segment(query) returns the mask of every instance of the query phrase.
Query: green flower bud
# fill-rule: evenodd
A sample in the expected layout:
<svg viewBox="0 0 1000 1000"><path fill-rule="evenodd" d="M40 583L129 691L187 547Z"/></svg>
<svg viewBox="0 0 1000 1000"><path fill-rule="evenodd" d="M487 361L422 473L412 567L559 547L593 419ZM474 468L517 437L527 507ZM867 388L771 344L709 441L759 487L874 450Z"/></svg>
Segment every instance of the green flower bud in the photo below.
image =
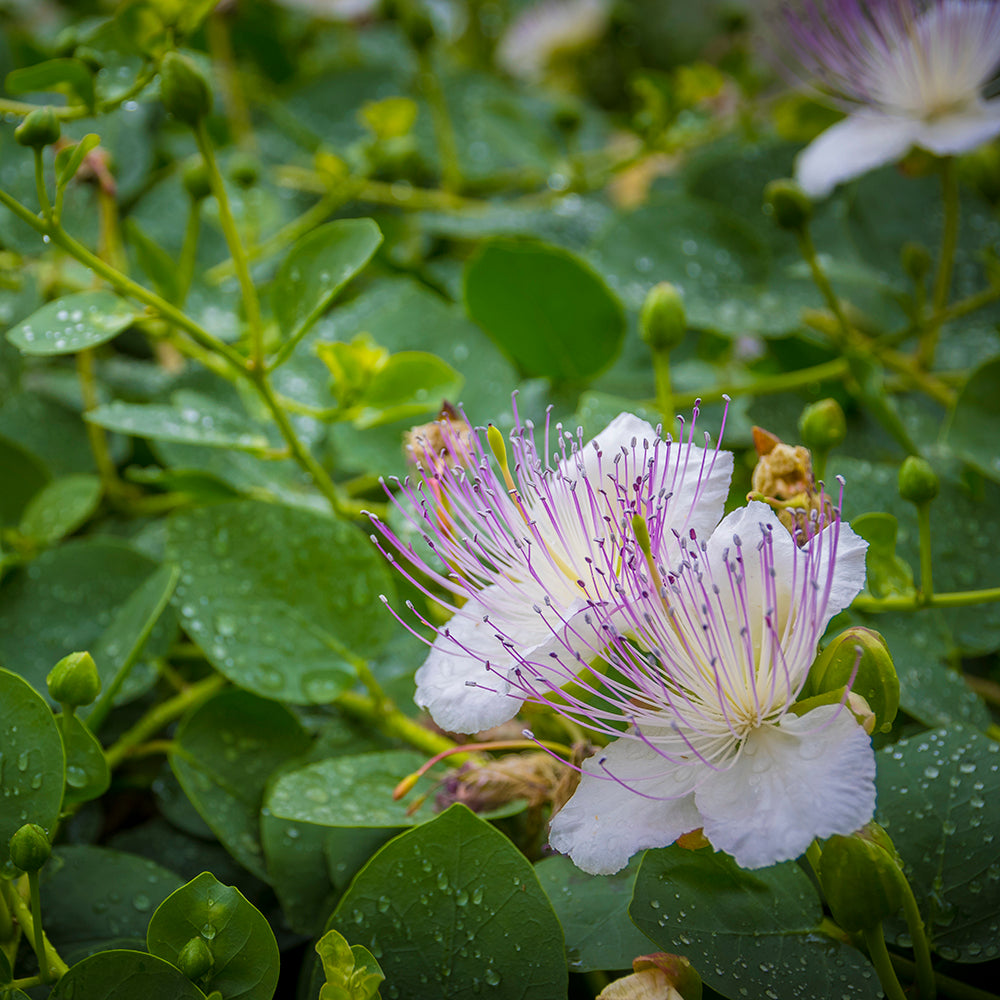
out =
<svg viewBox="0 0 1000 1000"><path fill-rule="evenodd" d="M88 705L96 699L101 689L101 682L96 665L89 652L75 652L65 657L56 664L47 676L47 686L51 698L60 704L75 707Z"/></svg>
<svg viewBox="0 0 1000 1000"><path fill-rule="evenodd" d="M846 422L844 413L839 403L830 397L809 405L802 412L798 424L802 443L812 451L823 454L842 443L846 436Z"/></svg>
<svg viewBox="0 0 1000 1000"><path fill-rule="evenodd" d="M421 10L414 10L404 17L403 28L413 48L419 52L427 49L433 40L435 35L434 25L427 13Z"/></svg>
<svg viewBox="0 0 1000 1000"><path fill-rule="evenodd" d="M200 69L188 58L177 52L171 51L164 56L160 64L160 92L161 100L166 110L179 120L190 126L194 126L210 112L212 105L212 95L208 84Z"/></svg>
<svg viewBox="0 0 1000 1000"><path fill-rule="evenodd" d="M933 500L938 495L940 483L937 475L929 463L923 458L916 456L907 456L900 469L898 483L899 493L903 499L920 506Z"/></svg>
<svg viewBox="0 0 1000 1000"><path fill-rule="evenodd" d="M53 144L60 138L61 128L58 116L52 107L45 107L33 111L27 115L22 123L16 128L14 133L15 139L20 145L37 149Z"/></svg>
<svg viewBox="0 0 1000 1000"><path fill-rule="evenodd" d="M764 196L765 205L780 228L795 232L802 232L812 217L813 207L808 197L796 183L786 179L779 179L769 183L765 189Z"/></svg>
<svg viewBox="0 0 1000 1000"><path fill-rule="evenodd" d="M825 842L820 859L820 879L825 897L835 920L844 930L853 933L872 928L897 912L904 902L898 864L894 849L886 849L882 844L889 839L884 831L872 836L866 828L850 836L835 835Z"/></svg>
<svg viewBox="0 0 1000 1000"><path fill-rule="evenodd" d="M809 678L809 691L817 695L839 690L849 685L852 692L864 698L875 717L876 727L886 733L891 727L899 705L899 680L885 639L877 632L866 627L854 626L836 636L826 647L810 669Z"/></svg>
<svg viewBox="0 0 1000 1000"><path fill-rule="evenodd" d="M20 870L27 873L33 873L41 869L51 854L51 845L44 829L36 824L29 823L17 830L10 840L9 847L11 861Z"/></svg>
<svg viewBox="0 0 1000 1000"><path fill-rule="evenodd" d="M188 161L183 168L182 179L185 188L190 198L197 203L211 195L211 185L209 172L203 160L198 157Z"/></svg>
<svg viewBox="0 0 1000 1000"><path fill-rule="evenodd" d="M212 967L214 963L214 956L203 938L195 935L181 949L177 956L176 966L189 980L196 981L205 975Z"/></svg>
<svg viewBox="0 0 1000 1000"><path fill-rule="evenodd" d="M256 157L246 153L236 152L230 158L228 166L229 173L235 183L240 186L246 188L252 187L259 179L260 165Z"/></svg>
<svg viewBox="0 0 1000 1000"><path fill-rule="evenodd" d="M929 272L933 263L929 250L921 244L914 242L906 242L902 248L900 257L903 270L917 283L922 282Z"/></svg>
<svg viewBox="0 0 1000 1000"><path fill-rule="evenodd" d="M641 308L639 319L639 328L641 337L653 351L668 352L681 343L686 331L686 315L682 298L675 286L668 282L660 282L648 292Z"/></svg>

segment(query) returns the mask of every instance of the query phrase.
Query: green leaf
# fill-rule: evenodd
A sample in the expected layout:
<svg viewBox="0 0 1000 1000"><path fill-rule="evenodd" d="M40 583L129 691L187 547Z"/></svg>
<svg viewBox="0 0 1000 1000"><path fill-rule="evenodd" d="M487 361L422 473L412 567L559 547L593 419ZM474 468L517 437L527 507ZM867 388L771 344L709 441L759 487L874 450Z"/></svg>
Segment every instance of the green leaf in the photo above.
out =
<svg viewBox="0 0 1000 1000"><path fill-rule="evenodd" d="M39 356L70 354L108 342L132 324L136 314L131 305L108 290L73 294L54 300L8 331L7 338L25 354Z"/></svg>
<svg viewBox="0 0 1000 1000"><path fill-rule="evenodd" d="M85 426L77 413L36 392L23 391L7 397L0 408L0 434L33 453L34 460L55 477L95 472L96 468L89 445Z"/></svg>
<svg viewBox="0 0 1000 1000"><path fill-rule="evenodd" d="M117 611L157 568L156 563L117 540L93 538L72 540L41 554L28 569L11 575L0 592L0 662L29 681L40 691L45 690L45 678L52 666L71 651L91 650L105 687L111 682L116 664L98 651L96 643L111 623ZM171 640L177 622L165 619L155 631L150 649L162 651ZM136 672L127 687L131 696L148 687L156 674Z"/></svg>
<svg viewBox="0 0 1000 1000"><path fill-rule="evenodd" d="M94 955L73 966L60 980L50 995L52 1000L135 1000L140 997L144 1000L205 1000L205 994L170 963L145 952L126 950L110 950Z"/></svg>
<svg viewBox="0 0 1000 1000"><path fill-rule="evenodd" d="M955 452L981 472L992 479L1000 481L1000 457L997 452L996 443L1000 430L1000 358L993 358L980 366L971 374L956 402L947 431L946 441Z"/></svg>
<svg viewBox="0 0 1000 1000"><path fill-rule="evenodd" d="M564 930L570 971L577 972L630 968L634 958L650 952L653 943L631 921L628 910L639 865L638 858L620 872L607 876L594 876L583 873L568 857L554 856L545 859L535 865L535 871L550 900Z"/></svg>
<svg viewBox="0 0 1000 1000"><path fill-rule="evenodd" d="M562 930L530 864L505 836L458 803L435 818L387 843L356 877L331 918L331 927L365 945L381 964L389 983L403 996L461 997L478 986L499 1000L548 1000L566 994L568 984Z"/></svg>
<svg viewBox="0 0 1000 1000"><path fill-rule="evenodd" d="M186 795L215 834L237 860L260 878L266 878L259 835L259 816L265 785L276 770L308 751L311 740L294 715L283 706L242 691L228 691L219 694L199 707L181 723L175 737L176 750L170 754L170 764Z"/></svg>
<svg viewBox="0 0 1000 1000"><path fill-rule="evenodd" d="M61 846L54 849L52 857L41 872L40 885L46 932L64 959L71 963L111 947L144 947L147 926L151 913L165 898L182 884L182 880L171 871L143 857L95 846Z"/></svg>
<svg viewBox="0 0 1000 1000"><path fill-rule="evenodd" d="M463 377L444 361L427 352L407 351L392 355L375 374L353 413L353 422L356 427L363 429L440 410L443 402L456 400L464 382Z"/></svg>
<svg viewBox="0 0 1000 1000"><path fill-rule="evenodd" d="M173 404L130 404L117 400L89 411L86 415L87 421L113 431L144 438L254 452L269 448L271 441L262 431L248 431L246 418L196 393L176 393Z"/></svg>
<svg viewBox="0 0 1000 1000"><path fill-rule="evenodd" d="M319 1000L379 1000L378 988L385 978L380 966L368 950L360 945L351 946L337 930L330 930L316 943L316 950L321 960L325 981L319 991Z"/></svg>
<svg viewBox="0 0 1000 1000"><path fill-rule="evenodd" d="M270 1000L277 985L280 959L276 940L267 920L236 888L223 885L207 871L177 890L162 903L150 919L146 942L150 953L175 963L179 953L193 937L202 937L214 959L212 969L203 980L207 993L217 989L226 997L237 997L241 1000Z"/></svg>
<svg viewBox="0 0 1000 1000"><path fill-rule="evenodd" d="M154 240L143 232L139 225L133 219L127 218L125 224L128 239L135 253L139 266L162 297L175 304L179 299L178 266L171 256Z"/></svg>
<svg viewBox="0 0 1000 1000"><path fill-rule="evenodd" d="M61 728L66 758L66 805L77 804L101 797L110 785L110 773L102 746L86 725L75 715L61 718Z"/></svg>
<svg viewBox="0 0 1000 1000"><path fill-rule="evenodd" d="M283 335L289 337L304 327L311 326L327 308L346 283L364 268L382 242L382 234L372 219L346 219L329 223L314 230L298 241L291 249L276 276L272 293L274 313Z"/></svg>
<svg viewBox="0 0 1000 1000"><path fill-rule="evenodd" d="M84 136L80 141L73 145L65 146L57 152L55 159L55 167L57 187L62 188L74 177L88 154L100 144L100 135L91 133Z"/></svg>
<svg viewBox="0 0 1000 1000"><path fill-rule="evenodd" d="M167 555L183 568L176 598L185 628L217 669L240 686L264 697L300 703L327 703L354 681L354 657L374 655L386 638L384 612L378 594L392 592L392 580L380 555L356 527L311 512L254 501L241 501L174 515L168 522Z"/></svg>
<svg viewBox="0 0 1000 1000"><path fill-rule="evenodd" d="M65 757L62 743L55 720L45 700L25 680L0 668L0 733L4 733L3 766L0 770L0 799L5 804L0 811L0 876L10 877L14 872L9 859L8 843L12 835L25 823L34 823L49 831L54 831L61 807L65 777Z"/></svg>
<svg viewBox="0 0 1000 1000"><path fill-rule="evenodd" d="M625 312L602 278L580 259L563 249L537 242L499 239L486 242L465 269L464 295L467 312L526 375L547 377L559 381L589 379L603 370L618 356L625 334Z"/></svg>
<svg viewBox="0 0 1000 1000"><path fill-rule="evenodd" d="M851 612L852 623L864 625L881 633L887 641L900 682L900 709L928 727L964 724L985 730L990 724L990 713L983 701L970 689L960 673L950 667L950 656L954 643L940 611L927 609L917 613L885 613L866 615L855 611Z"/></svg>
<svg viewBox="0 0 1000 1000"><path fill-rule="evenodd" d="M100 501L102 489L100 479L91 475L76 475L53 480L35 495L25 509L19 527L20 533L40 545L50 545L77 530L92 516Z"/></svg>
<svg viewBox="0 0 1000 1000"><path fill-rule="evenodd" d="M881 750L878 756L878 820L888 831L905 864L904 869L918 900L934 950L949 961L980 962L1000 957L1000 943L997 936L997 915L1000 910L1000 869L992 839L1000 824L1000 744L974 731L958 726L922 734ZM897 920L886 927L889 938L908 948L905 924Z"/></svg>
<svg viewBox="0 0 1000 1000"><path fill-rule="evenodd" d="M823 915L819 897L807 874L793 861L750 872L740 869L729 856L708 851L693 852L675 846L647 852L640 866L630 913L637 926L663 950L687 956L708 986L728 997L766 996L773 1000L826 1000L831 996L872 1000L881 996L878 978L862 954L818 931Z"/></svg>
<svg viewBox="0 0 1000 1000"><path fill-rule="evenodd" d="M867 573L866 588L874 597L879 598L900 594L914 594L912 567L896 555L896 544L898 529L898 522L893 514L874 512L855 517L851 522L851 527L863 538L869 542L866 558Z"/></svg>
<svg viewBox="0 0 1000 1000"><path fill-rule="evenodd" d="M11 71L6 77L5 84L7 91L12 94L19 94L49 91L67 91L75 95L85 104L91 107L94 103L94 76L89 67L81 60L68 58L59 58L38 63L34 65Z"/></svg>
<svg viewBox="0 0 1000 1000"><path fill-rule="evenodd" d="M0 525L16 524L31 500L49 482L49 474L39 458L16 442L0 438L0 480L3 484L0 494Z"/></svg>

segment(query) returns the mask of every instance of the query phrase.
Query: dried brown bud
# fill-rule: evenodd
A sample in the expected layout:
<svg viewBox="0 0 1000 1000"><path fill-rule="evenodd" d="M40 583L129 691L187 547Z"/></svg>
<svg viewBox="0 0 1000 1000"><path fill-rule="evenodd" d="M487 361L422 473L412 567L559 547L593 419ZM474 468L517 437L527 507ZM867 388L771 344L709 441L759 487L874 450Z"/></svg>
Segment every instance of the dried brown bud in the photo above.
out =
<svg viewBox="0 0 1000 1000"><path fill-rule="evenodd" d="M466 763L446 778L436 799L437 808L443 809L455 802L461 802L477 813L499 808L518 799L525 800L530 808L551 801L567 770L574 773L566 764L544 751L513 754L479 763Z"/></svg>
<svg viewBox="0 0 1000 1000"><path fill-rule="evenodd" d="M633 962L633 973L611 983L598 995L597 1000L700 1000L702 989L700 977L685 957L660 952L637 957Z"/></svg>
<svg viewBox="0 0 1000 1000"><path fill-rule="evenodd" d="M432 422L416 426L404 433L404 451L408 459L416 465L426 468L431 474L444 464L468 465L471 456L470 443L474 437L473 429L464 416L450 404L445 402L437 418Z"/></svg>
<svg viewBox="0 0 1000 1000"><path fill-rule="evenodd" d="M811 455L808 449L800 445L794 446L786 444L771 432L755 426L753 430L754 444L758 454L758 461L752 475L752 490L747 500L760 500L770 505L798 544L803 545L827 524L836 518L837 513L828 495L817 486L813 472Z"/></svg>

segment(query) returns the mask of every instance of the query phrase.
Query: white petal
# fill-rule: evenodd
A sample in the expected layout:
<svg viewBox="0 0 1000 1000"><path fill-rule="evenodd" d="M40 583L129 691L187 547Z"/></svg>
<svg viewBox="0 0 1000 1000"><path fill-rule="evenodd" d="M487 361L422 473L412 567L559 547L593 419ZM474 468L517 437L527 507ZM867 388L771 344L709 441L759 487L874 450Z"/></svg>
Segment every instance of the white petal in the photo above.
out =
<svg viewBox="0 0 1000 1000"><path fill-rule="evenodd" d="M696 803L703 817L705 834L715 848L729 852L743 868L759 868L800 856L814 839L854 832L872 818L875 804L875 761L870 741L849 710L825 705L799 717L787 715L778 726L761 727L747 738L740 759L730 770L710 775L695 792Z"/></svg>
<svg viewBox="0 0 1000 1000"><path fill-rule="evenodd" d="M650 449L659 439L652 425L633 414L623 411L589 442L582 449L569 463L561 463L562 470L573 479L588 479L596 485L599 471L606 477L615 475L614 457L624 448L630 450L634 440L639 454L643 454L643 443L648 441ZM598 460L598 451L603 456ZM582 467L577 463L582 462Z"/></svg>
<svg viewBox="0 0 1000 1000"><path fill-rule="evenodd" d="M795 180L811 198L822 198L829 194L838 184L898 159L915 143L920 132L920 122L915 119L867 113L850 116L821 133L795 160Z"/></svg>
<svg viewBox="0 0 1000 1000"><path fill-rule="evenodd" d="M440 633L424 663L416 673L416 703L429 711L435 722L448 732L473 733L501 724L517 714L524 697L512 689L506 678L512 666L511 657L498 638L495 625L481 621L486 609L471 600L456 613L446 627L448 634ZM491 668L487 669L483 660L489 660ZM470 680L483 686L469 685ZM466 650L472 650L477 656L470 655Z"/></svg>
<svg viewBox="0 0 1000 1000"><path fill-rule="evenodd" d="M841 611L847 608L864 586L866 575L866 557L868 543L855 532L846 521L841 521L834 554L832 546L836 525L829 525L817 536L811 540L810 547L820 545L820 568L817 579L822 587L826 582L830 558L834 560L826 613L821 619L823 631L830 620Z"/></svg>
<svg viewBox="0 0 1000 1000"><path fill-rule="evenodd" d="M1000 134L1000 101L982 102L965 111L943 116L933 121L922 123L914 141L918 145L938 155L949 155L965 152L977 147Z"/></svg>
<svg viewBox="0 0 1000 1000"><path fill-rule="evenodd" d="M672 765L640 740L622 737L583 763L584 775L575 794L551 822L550 843L556 850L569 855L578 867L592 874L610 874L624 867L632 855L643 849L666 846L682 835L702 825L691 791L695 781L705 773L702 767ZM611 778L595 777L606 772L641 791L641 795Z"/></svg>

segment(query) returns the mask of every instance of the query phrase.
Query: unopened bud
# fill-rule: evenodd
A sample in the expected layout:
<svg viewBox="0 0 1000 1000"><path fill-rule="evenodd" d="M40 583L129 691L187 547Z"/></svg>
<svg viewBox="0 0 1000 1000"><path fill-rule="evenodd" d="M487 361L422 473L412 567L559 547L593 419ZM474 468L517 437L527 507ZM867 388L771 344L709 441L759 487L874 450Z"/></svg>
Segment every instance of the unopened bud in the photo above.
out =
<svg viewBox="0 0 1000 1000"><path fill-rule="evenodd" d="M24 120L14 131L15 139L20 145L36 149L40 149L57 142L61 134L61 128L58 116L52 107L44 107L31 112L26 116Z"/></svg>
<svg viewBox="0 0 1000 1000"><path fill-rule="evenodd" d="M17 868L26 873L33 873L41 869L51 854L51 847L48 837L41 826L29 822L17 830L9 842L9 849L11 861Z"/></svg>
<svg viewBox="0 0 1000 1000"><path fill-rule="evenodd" d="M230 159L228 167L230 175L235 183L241 187L248 188L256 184L259 178L260 165L255 156L241 152L236 152Z"/></svg>
<svg viewBox="0 0 1000 1000"><path fill-rule="evenodd" d="M799 430L804 446L814 452L824 454L842 443L846 436L846 420L843 410L838 402L830 397L809 405L803 410L799 420Z"/></svg>
<svg viewBox="0 0 1000 1000"><path fill-rule="evenodd" d="M201 70L188 58L177 52L171 51L164 56L160 64L160 94L162 103L167 111L179 120L190 126L195 126L208 114L212 106L212 95L208 84Z"/></svg>
<svg viewBox="0 0 1000 1000"><path fill-rule="evenodd" d="M212 967L214 963L214 958L211 951L202 936L194 936L181 949L177 956L176 966L189 980L195 981L203 977Z"/></svg>
<svg viewBox="0 0 1000 1000"><path fill-rule="evenodd" d="M183 168L182 177L183 184L190 198L197 203L211 195L211 184L209 172L203 160L199 157L187 162Z"/></svg>
<svg viewBox="0 0 1000 1000"><path fill-rule="evenodd" d="M779 179L769 183L765 189L764 196L765 205L780 228L794 232L802 232L812 217L813 209L812 203L803 190L791 180Z"/></svg>
<svg viewBox="0 0 1000 1000"><path fill-rule="evenodd" d="M412 46L418 51L424 51L433 41L435 34L434 25L427 13L421 10L414 10L405 16L403 26L404 31Z"/></svg>
<svg viewBox="0 0 1000 1000"><path fill-rule="evenodd" d="M911 455L906 458L900 469L898 483L899 493L902 498L916 505L921 506L933 500L938 494L940 485L939 478L930 464L923 458Z"/></svg>
<svg viewBox="0 0 1000 1000"><path fill-rule="evenodd" d="M870 929L896 913L902 905L903 897L899 866L890 840L881 827L871 833L867 827L850 836L834 835L825 842L820 859L820 878L824 895L836 922L845 930L852 933Z"/></svg>
<svg viewBox="0 0 1000 1000"><path fill-rule="evenodd" d="M639 316L639 328L642 339L655 352L667 352L673 349L683 340L686 330L686 314L682 298L675 286L668 282L661 282L651 288L645 298Z"/></svg>
<svg viewBox="0 0 1000 1000"><path fill-rule="evenodd" d="M917 283L921 283L930 271L933 262L929 250L921 244L914 242L906 242L902 248L901 253L901 263L904 271Z"/></svg>
<svg viewBox="0 0 1000 1000"><path fill-rule="evenodd" d="M96 699L101 689L101 682L96 665L89 652L74 652L60 660L52 669L46 679L49 695L57 703L75 708L81 706L88 705Z"/></svg>
<svg viewBox="0 0 1000 1000"><path fill-rule="evenodd" d="M818 695L849 687L853 693L863 698L875 716L877 728L886 733L891 727L899 705L899 680L886 641L877 631L861 626L856 626L843 631L829 643L810 669L809 678L809 691Z"/></svg>

